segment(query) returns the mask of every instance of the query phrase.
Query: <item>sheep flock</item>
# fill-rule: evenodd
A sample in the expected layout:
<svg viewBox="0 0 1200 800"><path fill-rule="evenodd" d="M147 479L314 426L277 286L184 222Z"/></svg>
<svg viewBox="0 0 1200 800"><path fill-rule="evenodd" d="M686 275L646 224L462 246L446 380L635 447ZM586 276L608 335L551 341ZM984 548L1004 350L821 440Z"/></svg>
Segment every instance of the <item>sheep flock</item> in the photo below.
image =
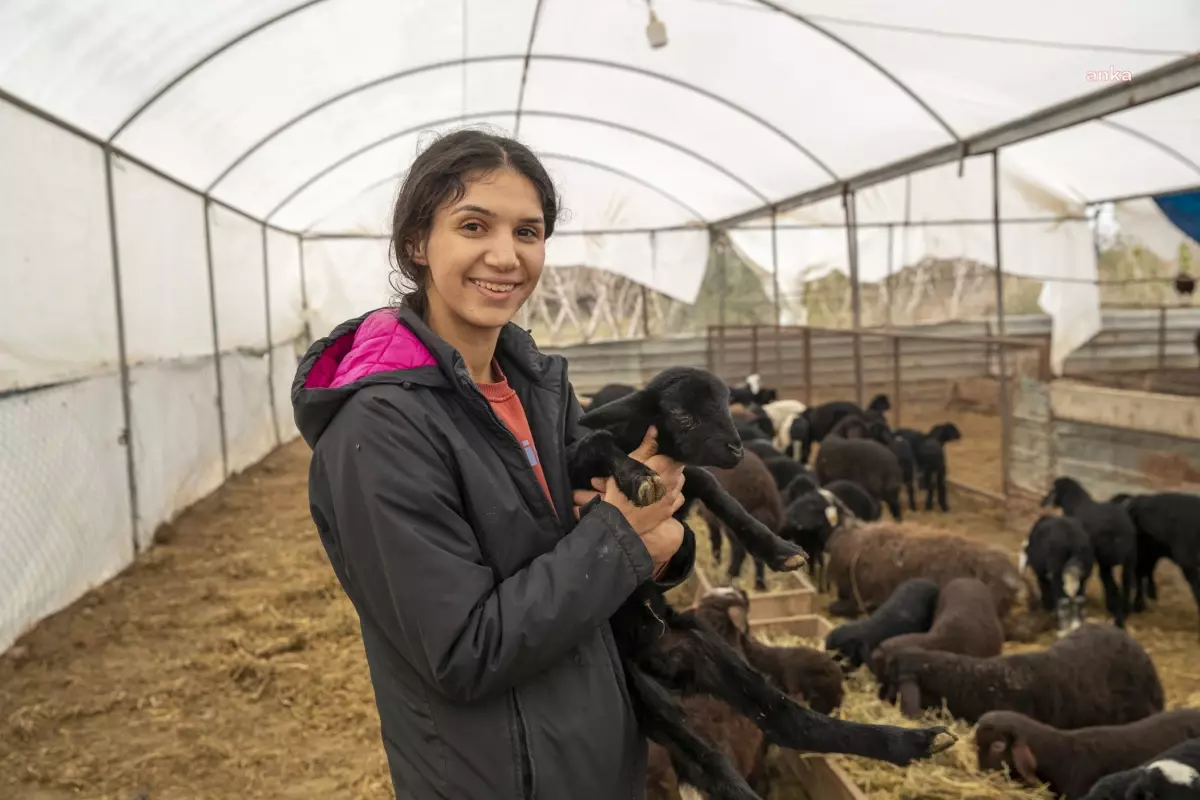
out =
<svg viewBox="0 0 1200 800"><path fill-rule="evenodd" d="M947 484L955 444L964 435L950 419L923 430L890 425L891 398L878 394L864 407L844 399L812 406L780 397L755 375L729 389L729 412L744 450L737 465L710 469L727 494L779 537L804 549L810 577L836 627L821 641L758 634L747 621L754 599L767 591L771 567L754 559L702 503L695 510L693 526L706 542L696 561L720 587L686 598L683 612L724 641L779 691L819 713L857 722L900 726L945 725L958 739L950 749L902 767L856 756L834 757L868 796L886 798L1065 798L1069 800L1200 797L1200 708L1169 706L1155 661L1126 627L1158 599L1154 565L1164 559L1177 565L1200 610L1200 496L1170 491L1094 497L1083 481L1061 474L1047 488L1037 517L1018 548L1002 548L945 523L950 501ZM793 796L772 790L767 759L770 735L717 698L695 694L680 699L690 724L762 798ZM702 796L679 779L665 750L650 744L646 798L659 800ZM1086 611L1085 590L1094 576L1103 594L1103 612ZM591 408L635 391L634 387L613 385L594 395Z"/></svg>

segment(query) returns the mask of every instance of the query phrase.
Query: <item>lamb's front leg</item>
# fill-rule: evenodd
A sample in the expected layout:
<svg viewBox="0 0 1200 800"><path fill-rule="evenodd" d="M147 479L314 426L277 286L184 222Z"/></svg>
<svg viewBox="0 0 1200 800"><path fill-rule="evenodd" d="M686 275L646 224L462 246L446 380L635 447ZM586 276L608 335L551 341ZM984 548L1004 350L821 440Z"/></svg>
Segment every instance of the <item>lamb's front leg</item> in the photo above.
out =
<svg viewBox="0 0 1200 800"><path fill-rule="evenodd" d="M796 545L780 537L752 516L725 490L708 470L698 467L684 466L684 496L702 501L711 513L721 519L730 535L741 543L750 556L762 561L775 572L791 571L800 568L806 562L804 551Z"/></svg>
<svg viewBox="0 0 1200 800"><path fill-rule="evenodd" d="M637 506L648 506L665 496L667 489L665 481L655 472L626 454L618 447L612 434L607 431L602 430L589 433L569 447L567 454L569 480L573 489L591 489L591 479L613 477L620 491Z"/></svg>
<svg viewBox="0 0 1200 800"><path fill-rule="evenodd" d="M691 637L688 645L645 652L638 660L640 666L670 689L682 694L705 693L722 700L756 724L770 743L800 751L856 755L902 766L945 750L958 740L944 727L914 728L853 722L829 717L806 708L770 684L764 676L753 669L727 644L714 634L696 625L684 635ZM951 740L938 745L936 741L939 734L946 734Z"/></svg>

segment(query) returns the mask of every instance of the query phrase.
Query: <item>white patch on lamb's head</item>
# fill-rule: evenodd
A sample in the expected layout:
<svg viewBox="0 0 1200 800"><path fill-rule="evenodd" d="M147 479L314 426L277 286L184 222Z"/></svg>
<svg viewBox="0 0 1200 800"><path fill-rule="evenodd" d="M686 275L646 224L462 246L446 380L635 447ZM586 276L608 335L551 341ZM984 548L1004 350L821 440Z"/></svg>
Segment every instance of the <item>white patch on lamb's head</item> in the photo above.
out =
<svg viewBox="0 0 1200 800"><path fill-rule="evenodd" d="M826 500L827 504L824 511L826 519L832 527L837 527L839 518L838 505L838 501L835 495L831 492L822 488L818 488L818 493Z"/></svg>
<svg viewBox="0 0 1200 800"><path fill-rule="evenodd" d="M1146 766L1146 770L1158 770L1170 783L1181 786L1191 786L1195 783L1200 783L1200 775L1195 768L1175 760L1167 759L1154 762Z"/></svg>
<svg viewBox="0 0 1200 800"><path fill-rule="evenodd" d="M1064 568L1063 574L1062 587L1066 596L1073 597L1078 594L1081 582L1081 571L1078 565L1072 564Z"/></svg>
<svg viewBox="0 0 1200 800"><path fill-rule="evenodd" d="M761 388L761 378L758 373L747 376L746 383L752 394L757 395Z"/></svg>
<svg viewBox="0 0 1200 800"><path fill-rule="evenodd" d="M1027 537L1022 544L1019 552L1018 563L1018 571L1022 573L1025 571L1028 565L1027 549L1029 541Z"/></svg>

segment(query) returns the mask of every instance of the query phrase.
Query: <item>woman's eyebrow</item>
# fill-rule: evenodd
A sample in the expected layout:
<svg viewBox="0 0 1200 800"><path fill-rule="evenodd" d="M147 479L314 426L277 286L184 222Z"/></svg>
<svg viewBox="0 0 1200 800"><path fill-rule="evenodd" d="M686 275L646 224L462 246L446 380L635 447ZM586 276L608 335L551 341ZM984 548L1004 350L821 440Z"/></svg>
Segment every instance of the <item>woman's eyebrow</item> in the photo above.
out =
<svg viewBox="0 0 1200 800"><path fill-rule="evenodd" d="M476 213L493 218L498 216L496 213L478 205L470 204L465 204L456 208L453 213L470 212ZM534 217L530 217L522 218L519 222L523 224L544 224L544 219L541 215Z"/></svg>

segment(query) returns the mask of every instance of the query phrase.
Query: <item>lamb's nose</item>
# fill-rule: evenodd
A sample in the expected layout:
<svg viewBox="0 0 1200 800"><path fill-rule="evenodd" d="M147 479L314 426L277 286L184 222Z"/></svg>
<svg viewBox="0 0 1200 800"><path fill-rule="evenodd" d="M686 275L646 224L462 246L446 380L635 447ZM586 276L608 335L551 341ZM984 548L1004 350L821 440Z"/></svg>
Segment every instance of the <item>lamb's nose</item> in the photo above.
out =
<svg viewBox="0 0 1200 800"><path fill-rule="evenodd" d="M728 447L731 453L735 456L739 458L743 455L743 446L739 443L730 443Z"/></svg>

